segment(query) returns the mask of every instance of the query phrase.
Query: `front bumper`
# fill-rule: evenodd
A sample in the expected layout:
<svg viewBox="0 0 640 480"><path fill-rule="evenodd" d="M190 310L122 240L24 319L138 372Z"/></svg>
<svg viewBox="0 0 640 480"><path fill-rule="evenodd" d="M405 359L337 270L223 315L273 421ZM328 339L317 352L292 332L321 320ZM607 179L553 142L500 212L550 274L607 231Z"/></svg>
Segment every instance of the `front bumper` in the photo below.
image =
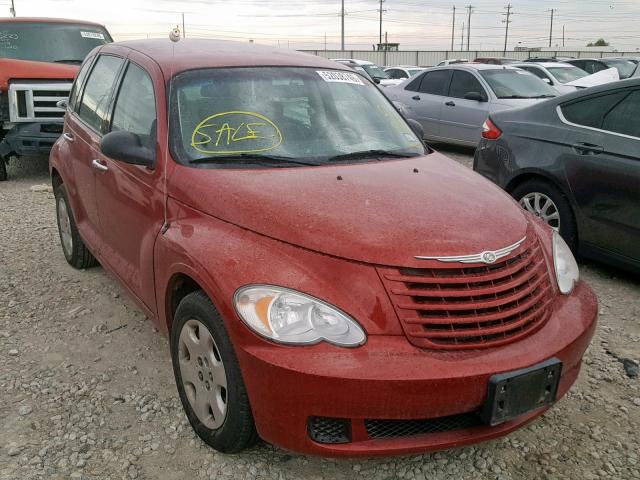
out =
<svg viewBox="0 0 640 480"><path fill-rule="evenodd" d="M370 336L364 346L352 349L340 348L325 344L308 347L290 347L273 345L261 340L240 346L237 351L258 431L265 440L293 451L326 456L366 456L404 454L451 448L487 440L509 433L534 419L545 410L540 409L498 426L477 425L444 431L386 438L371 438L371 420L419 420L470 414L480 410L486 398L489 377L494 374L529 367L554 356L564 363L557 398L565 394L578 376L582 357L595 330L597 313L597 300L590 288L581 281L570 296L557 298L554 304L552 317L539 331L520 341L497 348L457 352L449 352L422 350L411 345L404 336ZM315 442L309 435L309 421L313 416L344 420L350 429L349 442L340 444Z"/></svg>
<svg viewBox="0 0 640 480"><path fill-rule="evenodd" d="M14 155L18 156L37 155L47 155L50 151L53 145L62 132L63 123L17 123L12 129L8 131L0 143L0 158L5 158Z"/></svg>

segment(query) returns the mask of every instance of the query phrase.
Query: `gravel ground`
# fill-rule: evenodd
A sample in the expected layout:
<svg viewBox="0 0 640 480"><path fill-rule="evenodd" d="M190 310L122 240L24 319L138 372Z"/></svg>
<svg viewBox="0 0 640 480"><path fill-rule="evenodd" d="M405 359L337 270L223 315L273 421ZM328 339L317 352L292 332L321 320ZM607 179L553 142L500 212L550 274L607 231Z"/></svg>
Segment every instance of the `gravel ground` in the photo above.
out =
<svg viewBox="0 0 640 480"><path fill-rule="evenodd" d="M263 443L243 454L222 456L205 446L192 432L181 409L174 385L167 342L100 267L80 272L68 267L61 252L55 223L53 193L32 186L48 183L46 159L31 159L24 167L9 166L10 181L0 184L1 217L0 228L0 448L0 479L186 478L367 479L437 479L460 478L515 479L530 478L619 479L640 478L640 381L637 376L637 364L625 359L640 359L640 279L601 265L582 263L582 275L598 293L601 305L599 326L577 384L558 405L531 425L506 437L484 444L441 453L377 460L330 460L294 455ZM442 148L443 152L470 166L469 150Z"/></svg>

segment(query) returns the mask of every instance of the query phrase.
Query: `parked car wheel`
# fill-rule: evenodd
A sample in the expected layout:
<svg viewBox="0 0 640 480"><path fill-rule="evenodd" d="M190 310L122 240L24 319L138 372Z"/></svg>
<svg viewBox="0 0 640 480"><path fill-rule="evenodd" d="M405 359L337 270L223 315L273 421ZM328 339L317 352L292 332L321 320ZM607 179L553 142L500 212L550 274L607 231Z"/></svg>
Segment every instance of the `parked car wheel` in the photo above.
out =
<svg viewBox="0 0 640 480"><path fill-rule="evenodd" d="M575 250L577 239L577 230L574 215L571 207L565 196L556 188L547 182L540 180L529 180L517 186L511 193L514 198L518 201L523 208L541 219L555 230L559 232L571 249Z"/></svg>
<svg viewBox="0 0 640 480"><path fill-rule="evenodd" d="M82 240L76 226L70 206L67 193L63 183L55 189L54 193L56 201L56 209L58 229L60 237L62 249L67 262L76 269L83 269L95 266L98 262L85 245Z"/></svg>
<svg viewBox="0 0 640 480"><path fill-rule="evenodd" d="M7 179L7 168L6 161L2 158L0 158L0 181L6 181Z"/></svg>
<svg viewBox="0 0 640 480"><path fill-rule="evenodd" d="M180 303L177 309L171 333L170 343L174 374L180 398L192 428L203 441L215 449L225 453L233 453L238 452L254 444L258 438L245 386L234 350L220 315L208 297L201 290L186 296Z"/></svg>

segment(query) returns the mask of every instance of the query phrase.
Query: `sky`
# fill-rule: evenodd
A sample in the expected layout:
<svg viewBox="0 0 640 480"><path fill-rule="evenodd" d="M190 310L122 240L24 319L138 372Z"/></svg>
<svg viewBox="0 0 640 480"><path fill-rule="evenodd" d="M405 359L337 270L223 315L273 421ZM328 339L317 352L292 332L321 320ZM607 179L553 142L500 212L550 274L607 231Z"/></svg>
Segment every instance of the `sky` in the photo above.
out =
<svg viewBox="0 0 640 480"><path fill-rule="evenodd" d="M116 40L143 38L166 37L171 27L180 22L184 12L186 36L248 41L298 49L334 49L340 47L340 0L208 0L14 0L17 16L47 16L90 20L106 25ZM640 0L511 0L512 10L509 26L508 49L518 46L548 46L552 8L554 12L553 46L563 46L562 31L564 25L566 47L578 49L603 36L618 51L635 51L640 49L640 34L638 27ZM472 2L470 50L502 50L504 43L506 6L509 0L465 0L461 3L449 0L385 0L383 4L383 32L387 32L389 42L399 42L401 50L445 50L451 47L453 6L456 10L454 45L457 50L460 46L462 25L468 21L468 10L464 7ZM380 0L345 0L345 48L369 50L378 42ZM8 16L10 0L0 0L0 16Z"/></svg>

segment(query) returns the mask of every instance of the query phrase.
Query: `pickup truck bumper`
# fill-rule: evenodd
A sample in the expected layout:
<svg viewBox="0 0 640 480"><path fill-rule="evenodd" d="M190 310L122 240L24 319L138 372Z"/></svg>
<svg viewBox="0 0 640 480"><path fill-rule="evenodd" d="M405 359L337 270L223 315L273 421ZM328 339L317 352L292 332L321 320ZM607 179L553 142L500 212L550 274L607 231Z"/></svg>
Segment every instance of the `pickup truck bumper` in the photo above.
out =
<svg viewBox="0 0 640 480"><path fill-rule="evenodd" d="M53 145L62 132L63 123L17 123L12 129L8 130L0 143L0 158L7 158L13 155L17 156L38 155L48 155Z"/></svg>

